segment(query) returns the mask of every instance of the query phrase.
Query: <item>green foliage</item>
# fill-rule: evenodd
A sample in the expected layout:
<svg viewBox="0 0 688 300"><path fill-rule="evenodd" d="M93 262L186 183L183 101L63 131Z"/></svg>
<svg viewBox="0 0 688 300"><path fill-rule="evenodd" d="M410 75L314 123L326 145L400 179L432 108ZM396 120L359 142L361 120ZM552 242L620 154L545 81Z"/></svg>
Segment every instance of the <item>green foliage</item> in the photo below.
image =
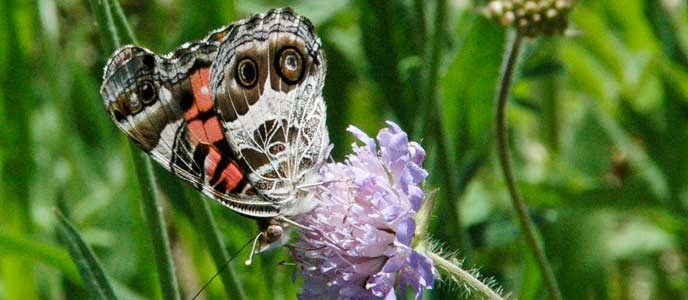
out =
<svg viewBox="0 0 688 300"><path fill-rule="evenodd" d="M58 211L56 214L60 222L57 229L59 236L65 244L73 260L80 272L87 290L91 299L95 299L112 300L117 299L107 278L100 264L94 255L92 250L86 244L78 232L62 213Z"/></svg>
<svg viewBox="0 0 688 300"><path fill-rule="evenodd" d="M536 265L524 243L504 186L494 151L494 99L505 42L505 29L476 15L476 4L469 1L203 1L123 1L95 0L85 2L41 0L31 1L8 0L0 2L0 197L0 299L81 299L99 289L107 297L162 299L175 295L187 300L222 267L227 258L258 233L255 225L179 184L178 180L154 167L156 187L143 177L141 189L155 188L156 204L145 208L135 169L143 172L140 150L132 149L105 114L98 91L105 61L116 45L133 42L163 53L239 18L275 7L290 6L313 21L325 47L328 62L325 95L335 159L341 161L353 141L345 129L351 123L373 135L389 119L399 123L428 150L429 188L439 188L428 232L471 266L480 267L482 276L491 278L520 299L541 299L545 294ZM688 10L685 1L636 0L582 1L571 12L573 36L528 40L513 90L507 120L516 176L535 223L539 227L564 298L624 299L642 297L673 299L688 299L688 36ZM260 254L249 267L243 264L248 251L240 253L202 295L207 298L295 299L300 283L291 281L294 269L284 248ZM454 298L461 293L447 281L428 294L431 299ZM72 226L52 213L56 204L69 215ZM178 280L178 292L169 286L165 276ZM165 231L170 239L150 242ZM168 251L172 260L160 260L163 252ZM170 264L161 273L158 264Z"/></svg>

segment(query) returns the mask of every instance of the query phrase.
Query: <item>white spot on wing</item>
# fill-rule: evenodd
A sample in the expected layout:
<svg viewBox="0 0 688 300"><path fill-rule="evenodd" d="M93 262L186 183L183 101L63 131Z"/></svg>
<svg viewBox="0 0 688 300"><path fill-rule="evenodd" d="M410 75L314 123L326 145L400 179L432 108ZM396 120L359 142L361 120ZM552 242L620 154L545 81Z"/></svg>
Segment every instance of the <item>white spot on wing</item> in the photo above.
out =
<svg viewBox="0 0 688 300"><path fill-rule="evenodd" d="M172 99L172 95L170 91L170 90L163 86L160 89L159 95L163 102L170 102Z"/></svg>
<svg viewBox="0 0 688 300"><path fill-rule="evenodd" d="M184 120L180 119L173 123L167 124L164 128L160 135L160 139L158 140L158 144L154 147L152 151L158 153L162 156L166 158L168 162L171 160L173 153L172 154L173 148L170 146L174 144L176 132L180 124ZM168 167L166 164L162 164L167 168Z"/></svg>

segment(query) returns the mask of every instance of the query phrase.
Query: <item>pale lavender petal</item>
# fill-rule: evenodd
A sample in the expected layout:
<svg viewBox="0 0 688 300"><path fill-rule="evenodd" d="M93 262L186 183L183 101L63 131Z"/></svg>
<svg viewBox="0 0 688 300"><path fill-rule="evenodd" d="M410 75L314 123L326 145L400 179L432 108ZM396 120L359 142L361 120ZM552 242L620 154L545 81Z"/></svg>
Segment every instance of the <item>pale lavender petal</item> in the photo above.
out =
<svg viewBox="0 0 688 300"><path fill-rule="evenodd" d="M376 148L375 141L366 134L363 131L356 127L352 125L350 125L347 129L347 131L351 132L354 136L355 137L364 143L371 152L375 152Z"/></svg>
<svg viewBox="0 0 688 300"><path fill-rule="evenodd" d="M389 291L385 297L384 300L397 300L396 295L393 289Z"/></svg>
<svg viewBox="0 0 688 300"><path fill-rule="evenodd" d="M400 277L400 283L414 287L416 299L421 299L423 290L432 288L437 275L431 260L427 257L415 251L413 251L408 257L408 263L405 268Z"/></svg>
<svg viewBox="0 0 688 300"><path fill-rule="evenodd" d="M399 125L392 121L388 120L385 123L389 125L389 129L395 133L405 133L401 128Z"/></svg>
<svg viewBox="0 0 688 300"><path fill-rule="evenodd" d="M409 143L409 152L411 159L411 161L418 165L422 164L425 158L425 152L423 148L417 143L413 141Z"/></svg>
<svg viewBox="0 0 688 300"><path fill-rule="evenodd" d="M409 246L411 241L415 234L415 230L416 226L415 222L412 218L408 218L399 223L396 229L396 234L397 232L396 238L397 242L406 246Z"/></svg>

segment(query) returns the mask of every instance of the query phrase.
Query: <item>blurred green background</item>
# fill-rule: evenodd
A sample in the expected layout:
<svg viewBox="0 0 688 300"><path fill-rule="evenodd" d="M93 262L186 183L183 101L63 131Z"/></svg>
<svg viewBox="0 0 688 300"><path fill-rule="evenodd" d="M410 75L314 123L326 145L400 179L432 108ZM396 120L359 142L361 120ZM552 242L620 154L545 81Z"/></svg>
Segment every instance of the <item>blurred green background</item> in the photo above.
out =
<svg viewBox="0 0 688 300"><path fill-rule="evenodd" d="M533 218L543 234L545 245L565 299L688 299L688 4L681 0L581 0L571 15L573 36L529 40L515 82L508 114L510 138L517 176ZM476 7L485 2L464 0L444 1L245 1L215 0L203 2L185 0L122 1L122 7L141 45L160 53L170 52L185 41L202 38L207 32L238 19L274 7L290 6L313 21L323 42L329 66L324 94L328 105L328 123L337 161L344 157L353 141L345 129L351 123L374 135L387 119L397 122L428 150L429 188L440 188L430 234L447 249L518 299L540 299L545 295L537 269L523 240L497 164L493 135L494 99L505 42L505 29L478 16ZM140 205L140 195L128 145L104 111L98 91L106 57L89 1L1 0L0 5L0 207L0 299L78 299L88 296L85 286L64 245L53 208L60 207L94 251L120 299L161 298L153 251ZM178 180L160 173L165 217L183 300L189 298L216 272L202 229L193 219L189 202L200 201L197 193L184 193ZM242 252L232 264L238 283L252 299L294 299L300 283L292 281L293 267L284 248L260 255L251 267L242 265L249 251ZM227 251L232 253L258 232L255 225L207 199ZM463 289L447 280L427 295L432 299L464 297ZM215 280L201 297L219 299L227 297L221 279Z"/></svg>

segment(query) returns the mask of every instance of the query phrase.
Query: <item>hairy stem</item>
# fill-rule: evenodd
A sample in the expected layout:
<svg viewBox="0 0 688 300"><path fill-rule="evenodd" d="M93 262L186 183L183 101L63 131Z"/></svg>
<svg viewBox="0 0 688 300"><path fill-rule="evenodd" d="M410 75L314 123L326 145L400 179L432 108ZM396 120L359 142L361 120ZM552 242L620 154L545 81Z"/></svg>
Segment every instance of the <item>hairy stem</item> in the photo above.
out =
<svg viewBox="0 0 688 300"><path fill-rule="evenodd" d="M474 290L482 294L485 298L495 300L502 300L503 298L486 284L472 275L470 272L462 269L455 264L449 261L443 257L431 251L426 251L425 253L433 262L437 267L455 277L457 280L462 282L469 286Z"/></svg>
<svg viewBox="0 0 688 300"><path fill-rule="evenodd" d="M502 68L501 79L498 96L496 119L496 126L497 144L500 163L509 192L528 245L534 255L546 286L550 293L551 298L559 300L562 299L561 293L546 255L541 241L539 238L537 229L528 215L527 208L523 200L516 184L512 169L509 150L507 142L508 138L506 127L505 112L509 90L511 85L519 54L523 41L523 36L517 33L507 53L507 59Z"/></svg>

